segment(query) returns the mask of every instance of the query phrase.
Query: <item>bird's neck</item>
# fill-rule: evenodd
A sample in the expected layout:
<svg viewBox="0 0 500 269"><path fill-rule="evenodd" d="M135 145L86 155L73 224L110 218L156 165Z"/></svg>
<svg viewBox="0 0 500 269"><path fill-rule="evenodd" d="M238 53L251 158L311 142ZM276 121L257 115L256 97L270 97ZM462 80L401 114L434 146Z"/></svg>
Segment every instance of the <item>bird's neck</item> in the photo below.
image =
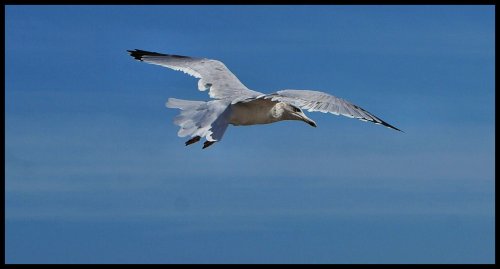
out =
<svg viewBox="0 0 500 269"><path fill-rule="evenodd" d="M278 102L271 108L270 113L271 117L272 117L277 120L285 120L287 114L285 108L286 104L282 102Z"/></svg>

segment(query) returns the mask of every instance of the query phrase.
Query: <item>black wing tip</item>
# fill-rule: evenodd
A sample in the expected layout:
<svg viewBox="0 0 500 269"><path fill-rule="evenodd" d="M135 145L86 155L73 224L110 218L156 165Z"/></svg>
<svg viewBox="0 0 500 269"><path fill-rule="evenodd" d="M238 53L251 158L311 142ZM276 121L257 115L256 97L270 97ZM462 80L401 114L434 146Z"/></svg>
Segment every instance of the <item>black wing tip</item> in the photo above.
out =
<svg viewBox="0 0 500 269"><path fill-rule="evenodd" d="M137 60L142 61L143 57L146 56L167 56L166 54L162 54L160 53L147 51L143 50L136 49L134 50L127 50L128 53Z"/></svg>
<svg viewBox="0 0 500 269"><path fill-rule="evenodd" d="M403 133L405 133L405 132L387 123L383 121L381 123L382 125L387 127L391 129L393 129L397 131L399 131Z"/></svg>
<svg viewBox="0 0 500 269"><path fill-rule="evenodd" d="M384 121L379 118L375 117L379 122L375 122L374 120L374 123L377 123L382 125L386 127L394 130L399 131L404 133L405 132L391 125Z"/></svg>
<svg viewBox="0 0 500 269"><path fill-rule="evenodd" d="M397 131L405 133L405 132L395 127L380 119L375 117L373 115L371 115L379 121L377 121L370 119L366 119L369 121L376 124L384 126L390 129L396 130Z"/></svg>
<svg viewBox="0 0 500 269"><path fill-rule="evenodd" d="M391 125L377 117L368 112L362 108L358 106L353 104L354 107L363 111L367 113L377 120L380 122L377 122L372 120L368 120L374 123L377 123L394 130L399 131L405 133L405 132Z"/></svg>
<svg viewBox="0 0 500 269"><path fill-rule="evenodd" d="M148 51L136 49L134 50L127 50L131 56L135 58L136 60L143 61L144 56L168 56L178 58L191 58L187 56L176 55L170 54L166 54Z"/></svg>

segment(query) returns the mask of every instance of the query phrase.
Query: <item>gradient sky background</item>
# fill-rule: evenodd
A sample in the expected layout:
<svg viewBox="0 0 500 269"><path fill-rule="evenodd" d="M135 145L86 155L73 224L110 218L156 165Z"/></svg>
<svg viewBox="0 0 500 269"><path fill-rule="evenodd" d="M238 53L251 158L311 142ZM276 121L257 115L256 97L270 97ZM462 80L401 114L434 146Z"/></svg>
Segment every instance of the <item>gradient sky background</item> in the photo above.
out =
<svg viewBox="0 0 500 269"><path fill-rule="evenodd" d="M494 263L494 15L493 6L6 6L6 89L5 93L6 237L6 263ZM172 120L179 111L163 107L168 97L208 101L208 94L197 91L196 79L164 68L135 61L125 51L134 48L167 53L221 59L249 88L267 93L286 88L320 90L351 101L406 132L403 133L345 117L315 113L307 114L319 124L317 129L298 121L247 127L229 127L222 141L203 151L201 142L186 148Z"/></svg>

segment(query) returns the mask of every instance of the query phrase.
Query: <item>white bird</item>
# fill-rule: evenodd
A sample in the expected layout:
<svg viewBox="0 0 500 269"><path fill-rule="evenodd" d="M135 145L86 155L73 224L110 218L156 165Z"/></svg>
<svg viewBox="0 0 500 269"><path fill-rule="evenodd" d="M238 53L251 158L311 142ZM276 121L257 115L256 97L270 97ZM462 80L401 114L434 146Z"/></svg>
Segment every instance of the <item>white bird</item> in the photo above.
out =
<svg viewBox="0 0 500 269"><path fill-rule="evenodd" d="M158 53L135 49L137 50L127 50L136 60L165 67L186 73L199 79L197 88L201 91L209 90L209 96L214 99L209 102L184 100L169 98L165 107L181 109L181 113L174 118L174 123L181 127L178 133L179 137L191 136L192 138L186 142L186 146L199 141L203 136L206 140L203 149L222 139L223 135L229 124L237 126L244 125L266 124L286 120L296 120L303 121L314 127L318 125L304 114L303 109L310 112L315 111L345 116L382 125L395 130L402 131L389 124L358 106L344 100L323 92L307 90L281 90L270 94L266 94L248 89L221 61L210 59Z"/></svg>

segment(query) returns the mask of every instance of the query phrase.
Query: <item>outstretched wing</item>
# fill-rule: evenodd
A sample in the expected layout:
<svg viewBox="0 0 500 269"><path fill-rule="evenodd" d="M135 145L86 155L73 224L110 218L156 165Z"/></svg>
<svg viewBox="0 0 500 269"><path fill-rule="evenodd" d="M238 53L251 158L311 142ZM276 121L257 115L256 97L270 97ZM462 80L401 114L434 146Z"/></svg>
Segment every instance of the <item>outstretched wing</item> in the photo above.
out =
<svg viewBox="0 0 500 269"><path fill-rule="evenodd" d="M197 88L201 91L209 90L209 97L217 99L236 99L240 100L257 96L262 94L262 93L251 90L241 83L235 75L221 62L217 60L202 58L196 58L185 56L164 54L135 49L137 50L128 50L131 56L137 60L152 64L158 65L186 73L199 79Z"/></svg>
<svg viewBox="0 0 500 269"><path fill-rule="evenodd" d="M274 93L262 96L260 98L270 99L273 101L277 101L286 102L306 110L310 112L317 111L325 113L331 113L337 115L341 115L382 125L395 130L401 131L401 130L389 124L360 107L340 98L328 94L323 92L307 90L282 90Z"/></svg>

